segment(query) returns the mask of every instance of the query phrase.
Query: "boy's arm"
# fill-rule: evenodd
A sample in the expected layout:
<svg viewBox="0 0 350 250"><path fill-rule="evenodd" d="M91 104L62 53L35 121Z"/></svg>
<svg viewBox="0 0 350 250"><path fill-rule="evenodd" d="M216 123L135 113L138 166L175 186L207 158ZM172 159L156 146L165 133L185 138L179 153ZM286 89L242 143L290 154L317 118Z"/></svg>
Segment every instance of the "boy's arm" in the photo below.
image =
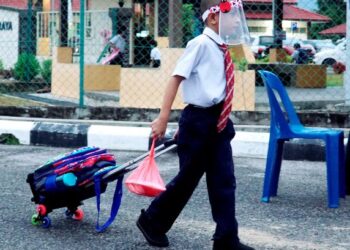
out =
<svg viewBox="0 0 350 250"><path fill-rule="evenodd" d="M162 138L164 136L167 126L168 121L170 114L172 105L176 96L179 86L184 79L182 76L174 75L176 76L172 76L165 90L165 93L163 99L161 110L158 117L153 121L151 126L152 130L152 137L158 138Z"/></svg>

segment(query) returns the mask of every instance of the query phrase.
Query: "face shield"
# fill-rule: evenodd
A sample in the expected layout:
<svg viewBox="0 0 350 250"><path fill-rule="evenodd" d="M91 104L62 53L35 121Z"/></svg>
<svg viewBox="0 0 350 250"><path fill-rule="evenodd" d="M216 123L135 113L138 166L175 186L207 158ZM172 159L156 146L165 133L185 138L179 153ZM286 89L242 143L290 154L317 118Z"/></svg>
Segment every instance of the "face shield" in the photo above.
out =
<svg viewBox="0 0 350 250"><path fill-rule="evenodd" d="M214 6L205 12L202 17L204 22L210 13L216 13L220 12L219 21L219 34L223 41L228 45L249 44L251 39L249 33L244 12L243 7L242 0L233 0L229 1L225 0L222 0L218 6Z"/></svg>

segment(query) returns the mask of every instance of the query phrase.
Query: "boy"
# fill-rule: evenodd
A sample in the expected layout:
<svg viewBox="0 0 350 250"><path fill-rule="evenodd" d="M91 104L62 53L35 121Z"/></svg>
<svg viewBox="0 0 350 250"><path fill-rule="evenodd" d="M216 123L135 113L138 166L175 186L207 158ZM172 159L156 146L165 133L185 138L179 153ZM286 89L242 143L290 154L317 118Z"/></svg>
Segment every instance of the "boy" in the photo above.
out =
<svg viewBox="0 0 350 250"><path fill-rule="evenodd" d="M161 55L160 51L157 46L158 46L158 44L156 40L152 40L151 45L152 49L150 53L151 64L150 62L151 67L156 68L160 67L161 63Z"/></svg>
<svg viewBox="0 0 350 250"><path fill-rule="evenodd" d="M293 62L297 63L298 64L307 64L309 59L308 56L307 51L301 48L300 44L299 43L295 43L293 46L295 50L292 55Z"/></svg>
<svg viewBox="0 0 350 250"><path fill-rule="evenodd" d="M149 243L154 246L165 247L169 245L166 234L189 199L204 173L206 173L207 187L214 221L216 222L213 249L227 250L236 249L254 249L240 243L238 236L238 226L235 216L235 189L236 185L230 140L236 135L231 119L222 120L222 110L226 111L226 119L231 110L231 106L227 106L225 100L229 95L228 102L232 102L232 89L226 96L226 83L232 82L233 65L230 57L224 64L224 54L228 56L222 49L223 41L219 35L219 0L202 0L201 9L206 26L202 34L189 42L184 54L179 60L165 91L162 107L159 116L152 122L152 136L158 138L163 137L166 130L168 120L172 105L180 84L182 83L184 102L188 104L183 111L179 123L179 129L177 135L180 170L176 177L167 186L167 190L155 198L147 210L142 210L137 225ZM231 72L229 78L225 73L226 69L225 64L232 66L227 72Z"/></svg>
<svg viewBox="0 0 350 250"><path fill-rule="evenodd" d="M126 29L125 27L121 27L118 32L118 34L112 37L109 42L110 46L112 50L117 49L119 50L119 54L113 59L110 62L111 65L123 65L123 60L125 49L126 44L125 40L122 35L122 34Z"/></svg>

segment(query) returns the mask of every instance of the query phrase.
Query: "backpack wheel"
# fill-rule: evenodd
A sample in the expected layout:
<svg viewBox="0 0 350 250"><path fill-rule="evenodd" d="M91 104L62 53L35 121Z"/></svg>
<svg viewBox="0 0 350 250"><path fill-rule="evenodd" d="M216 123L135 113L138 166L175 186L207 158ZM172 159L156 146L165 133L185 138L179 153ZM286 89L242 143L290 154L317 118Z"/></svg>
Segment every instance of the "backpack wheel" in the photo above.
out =
<svg viewBox="0 0 350 250"><path fill-rule="evenodd" d="M73 217L74 213L75 212L73 212L69 209L68 208L65 212L66 217L70 219L71 218Z"/></svg>
<svg viewBox="0 0 350 250"><path fill-rule="evenodd" d="M46 216L46 218L45 216L42 220L42 227L45 228L49 228L51 225L51 219L50 218Z"/></svg>
<svg viewBox="0 0 350 250"><path fill-rule="evenodd" d="M45 205L41 204L37 206L36 209L36 210L40 216L45 216L47 213L47 209Z"/></svg>
<svg viewBox="0 0 350 250"><path fill-rule="evenodd" d="M74 213L73 219L79 221L83 220L84 217L84 213L82 209L77 209Z"/></svg>
<svg viewBox="0 0 350 250"><path fill-rule="evenodd" d="M41 219L40 219L38 214L33 214L31 220L32 225L36 226L40 225L41 221Z"/></svg>

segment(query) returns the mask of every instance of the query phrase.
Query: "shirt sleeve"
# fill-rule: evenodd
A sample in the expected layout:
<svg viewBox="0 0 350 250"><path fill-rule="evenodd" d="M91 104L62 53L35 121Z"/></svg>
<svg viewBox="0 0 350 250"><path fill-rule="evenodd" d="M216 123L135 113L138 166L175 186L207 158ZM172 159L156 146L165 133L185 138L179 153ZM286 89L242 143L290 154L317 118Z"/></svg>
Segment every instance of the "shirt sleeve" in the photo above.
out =
<svg viewBox="0 0 350 250"><path fill-rule="evenodd" d="M298 57L298 53L299 54L298 50L295 50L292 55L292 57L295 61Z"/></svg>
<svg viewBox="0 0 350 250"><path fill-rule="evenodd" d="M116 45L118 41L119 37L118 39L118 36L115 36L111 38L110 41L112 43Z"/></svg>
<svg viewBox="0 0 350 250"><path fill-rule="evenodd" d="M175 69L172 75L174 76L176 75L184 77L185 79L189 78L190 74L194 71L197 65L200 60L201 55L203 52L204 47L203 43L196 41L190 41L187 45L187 46L184 53L177 62Z"/></svg>

